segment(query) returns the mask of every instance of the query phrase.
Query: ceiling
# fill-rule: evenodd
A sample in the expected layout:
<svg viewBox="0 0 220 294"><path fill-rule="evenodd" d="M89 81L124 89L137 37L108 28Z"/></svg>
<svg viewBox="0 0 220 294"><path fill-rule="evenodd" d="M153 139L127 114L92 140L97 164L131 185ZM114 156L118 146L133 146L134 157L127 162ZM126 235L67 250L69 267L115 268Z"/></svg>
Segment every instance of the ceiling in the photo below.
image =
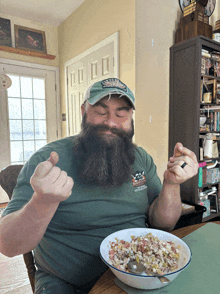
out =
<svg viewBox="0 0 220 294"><path fill-rule="evenodd" d="M10 16L13 16L26 19L51 25L55 26L59 26L68 16L82 4L86 0L22 0L24 1L18 0L0 0L0 13L6 14Z"/></svg>

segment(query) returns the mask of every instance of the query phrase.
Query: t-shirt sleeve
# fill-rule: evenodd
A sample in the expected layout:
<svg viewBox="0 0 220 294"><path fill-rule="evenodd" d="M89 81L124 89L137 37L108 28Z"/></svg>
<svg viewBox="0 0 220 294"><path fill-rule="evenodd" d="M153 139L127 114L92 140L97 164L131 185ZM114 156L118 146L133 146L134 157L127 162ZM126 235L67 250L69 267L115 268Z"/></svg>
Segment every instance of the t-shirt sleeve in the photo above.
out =
<svg viewBox="0 0 220 294"><path fill-rule="evenodd" d="M161 192L162 186L160 179L158 176L157 171L156 165L155 165L153 160L151 156L149 154L148 157L148 165L146 166L150 167L150 169L147 180L148 194L148 204L151 205L154 200L158 197L160 192Z"/></svg>
<svg viewBox="0 0 220 294"><path fill-rule="evenodd" d="M34 192L30 184L30 179L33 174L36 167L39 163L46 160L41 154L42 153L35 153L27 162L23 167L18 176L17 181L16 187L14 188L11 201L8 204L2 215L3 216L18 210L22 208L31 198Z"/></svg>
<svg viewBox="0 0 220 294"><path fill-rule="evenodd" d="M71 155L73 140L72 142L72 137L68 137L70 138L66 138L56 141L57 142L52 142L46 145L34 153L31 157L26 163L22 169L18 177L16 186L14 189L11 201L9 203L4 211L2 215L3 216L18 210L22 208L31 198L34 192L30 184L30 179L39 163L45 161L49 158L51 152L56 151L59 157L59 161L56 166L63 170L68 172L69 167L71 163Z"/></svg>

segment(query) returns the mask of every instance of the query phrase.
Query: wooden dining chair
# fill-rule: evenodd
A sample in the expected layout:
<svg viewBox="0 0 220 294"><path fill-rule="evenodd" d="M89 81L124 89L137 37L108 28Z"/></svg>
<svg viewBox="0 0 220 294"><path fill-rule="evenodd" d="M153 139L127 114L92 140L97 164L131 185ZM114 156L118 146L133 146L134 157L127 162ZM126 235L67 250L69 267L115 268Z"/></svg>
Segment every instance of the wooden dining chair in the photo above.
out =
<svg viewBox="0 0 220 294"><path fill-rule="evenodd" d="M17 182L17 178L23 166L24 165L11 165L1 170L0 175L0 184L7 194L10 200L11 200L12 194ZM24 261L27 269L28 275L32 289L33 293L35 292L35 275L36 269L32 252L33 251L23 254Z"/></svg>

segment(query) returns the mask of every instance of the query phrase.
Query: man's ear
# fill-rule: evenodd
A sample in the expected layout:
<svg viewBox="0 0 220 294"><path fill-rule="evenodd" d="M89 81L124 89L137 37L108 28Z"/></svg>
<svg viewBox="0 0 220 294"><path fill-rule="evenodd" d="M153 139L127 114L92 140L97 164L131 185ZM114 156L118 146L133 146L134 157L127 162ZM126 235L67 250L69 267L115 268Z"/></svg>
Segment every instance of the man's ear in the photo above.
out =
<svg viewBox="0 0 220 294"><path fill-rule="evenodd" d="M81 106L81 112L82 118L85 112L85 105L83 103Z"/></svg>

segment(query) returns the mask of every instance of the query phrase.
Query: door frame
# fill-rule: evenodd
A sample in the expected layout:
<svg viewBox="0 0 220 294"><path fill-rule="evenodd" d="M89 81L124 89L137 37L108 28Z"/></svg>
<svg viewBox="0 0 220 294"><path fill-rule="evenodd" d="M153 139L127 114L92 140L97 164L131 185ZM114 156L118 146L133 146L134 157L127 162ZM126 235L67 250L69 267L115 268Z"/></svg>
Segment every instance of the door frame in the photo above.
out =
<svg viewBox="0 0 220 294"><path fill-rule="evenodd" d="M66 112L66 128L67 136L69 136L69 121L68 102L68 66L78 61L84 57L111 43L113 42L114 46L114 76L115 78L119 78L119 31L118 31L103 40L80 54L71 59L64 64L65 84L65 92Z"/></svg>
<svg viewBox="0 0 220 294"><path fill-rule="evenodd" d="M60 92L59 73L59 67L50 66L32 63L8 59L0 58L0 63L4 65L12 65L20 67L29 67L34 69L38 69L50 71L54 71L55 73L55 79L56 85L55 83L56 90L55 88L56 96L57 109L56 112L56 119L57 135L57 139L61 139L62 138L61 127L61 109Z"/></svg>

